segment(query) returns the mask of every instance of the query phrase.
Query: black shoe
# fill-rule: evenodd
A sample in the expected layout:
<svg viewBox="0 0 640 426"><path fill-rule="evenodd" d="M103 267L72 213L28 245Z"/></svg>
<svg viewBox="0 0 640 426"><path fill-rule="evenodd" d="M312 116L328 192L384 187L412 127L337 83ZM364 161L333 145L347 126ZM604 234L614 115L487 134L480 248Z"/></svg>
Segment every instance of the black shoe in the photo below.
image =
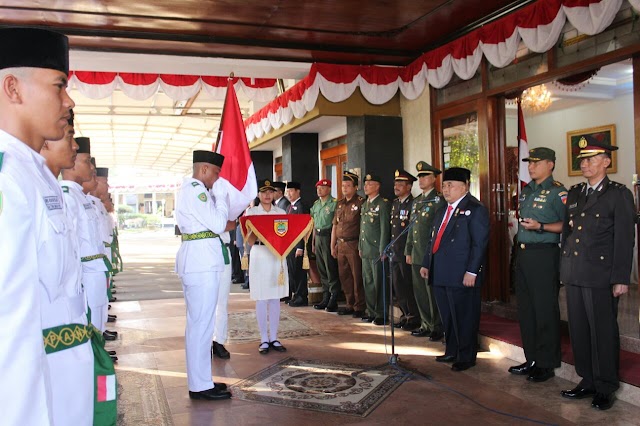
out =
<svg viewBox="0 0 640 426"><path fill-rule="evenodd" d="M212 359L214 355L215 356L221 359L228 359L230 358L230 354L223 345L217 342L213 341L211 349Z"/></svg>
<svg viewBox="0 0 640 426"><path fill-rule="evenodd" d="M112 303L117 301L117 298L115 297L113 297L109 299L109 302Z"/></svg>
<svg viewBox="0 0 640 426"><path fill-rule="evenodd" d="M535 361L530 362L526 362L519 365L510 367L508 370L509 373L516 375L529 375L529 374L534 367L535 365Z"/></svg>
<svg viewBox="0 0 640 426"><path fill-rule="evenodd" d="M117 319L117 315L108 314L108 318L113 318L114 320Z"/></svg>
<svg viewBox="0 0 640 426"><path fill-rule="evenodd" d="M111 290L112 295L113 294L117 294L117 291L115 290Z"/></svg>
<svg viewBox="0 0 640 426"><path fill-rule="evenodd" d="M382 318L376 318L372 321L374 325L376 325L380 326L385 324L385 320Z"/></svg>
<svg viewBox="0 0 640 426"><path fill-rule="evenodd" d="M104 332L103 334L103 338L107 341L113 341L117 339L117 336Z"/></svg>
<svg viewBox="0 0 640 426"><path fill-rule="evenodd" d="M226 391L228 387L227 384L220 382L216 382L218 383L214 383L214 389L217 389L221 391Z"/></svg>
<svg viewBox="0 0 640 426"><path fill-rule="evenodd" d="M107 322L110 323L112 323L116 321L116 319L111 317L112 316L108 316Z"/></svg>
<svg viewBox="0 0 640 426"><path fill-rule="evenodd" d="M246 283L241 285L241 289L248 290L250 287L250 285Z"/></svg>
<svg viewBox="0 0 640 426"><path fill-rule="evenodd" d="M599 410L606 410L610 409L613 405L615 399L613 394L609 394L597 393L593 399L591 406Z"/></svg>
<svg viewBox="0 0 640 426"><path fill-rule="evenodd" d="M439 341L444 337L444 333L440 331L433 331L430 333L429 340L432 341Z"/></svg>
<svg viewBox="0 0 640 426"><path fill-rule="evenodd" d="M117 338L118 332L116 331L105 330L104 333L105 333L116 336Z"/></svg>
<svg viewBox="0 0 640 426"><path fill-rule="evenodd" d="M555 376L554 368L542 368L535 366L531 370L529 375L527 378L528 381L537 382L543 382Z"/></svg>
<svg viewBox="0 0 640 426"><path fill-rule="evenodd" d="M373 322L375 319L375 317L370 317L366 315L364 316L362 316L361 319L362 322Z"/></svg>
<svg viewBox="0 0 640 426"><path fill-rule="evenodd" d="M456 357L452 355L443 355L439 356L436 356L435 360L438 362L447 363L456 361Z"/></svg>
<svg viewBox="0 0 640 426"><path fill-rule="evenodd" d="M308 306L308 300L300 297L296 297L296 299L290 302L289 305L291 307L297 307Z"/></svg>
<svg viewBox="0 0 640 426"><path fill-rule="evenodd" d="M411 332L411 335L415 337L423 337L430 336L431 332L430 330L426 330L422 328L420 328Z"/></svg>
<svg viewBox="0 0 640 426"><path fill-rule="evenodd" d="M561 395L566 398L571 399L581 399L597 395L595 390L593 390L584 388L578 385L574 388L570 390L565 390L561 391Z"/></svg>
<svg viewBox="0 0 640 426"><path fill-rule="evenodd" d="M352 316L354 318L363 318L365 315L364 311L358 311L354 310Z"/></svg>
<svg viewBox="0 0 640 426"><path fill-rule="evenodd" d="M189 391L189 396L191 399L202 400L220 400L227 399L231 398L231 393L226 390L221 390L215 387L210 389L198 392Z"/></svg>
<svg viewBox="0 0 640 426"><path fill-rule="evenodd" d="M118 361L118 357L116 356L110 356L111 359L113 363L116 363Z"/></svg>
<svg viewBox="0 0 640 426"><path fill-rule="evenodd" d="M347 315L353 315L355 311L353 309L349 308L346 308L342 307L344 308L340 308L337 310L337 314L342 316Z"/></svg>
<svg viewBox="0 0 640 426"><path fill-rule="evenodd" d="M326 312L336 312L338 309L337 296L336 294L332 294L325 308Z"/></svg>
<svg viewBox="0 0 640 426"><path fill-rule="evenodd" d="M396 328L401 328L405 326L407 322L407 319L405 318L400 318L402 319L398 322L393 324L393 327Z"/></svg>
<svg viewBox="0 0 640 426"><path fill-rule="evenodd" d="M291 300L291 298L289 297L285 297L280 299L280 302L285 302L283 303L288 304Z"/></svg>
<svg viewBox="0 0 640 426"><path fill-rule="evenodd" d="M323 298L321 302L313 305L314 309L320 310L324 310L328 305L330 297L330 296L329 292L324 292L323 294Z"/></svg>
<svg viewBox="0 0 640 426"><path fill-rule="evenodd" d="M108 308L108 310L111 310L111 306L112 307L109 303Z"/></svg>
<svg viewBox="0 0 640 426"><path fill-rule="evenodd" d="M267 354L269 351L270 344L267 342L262 342L259 346L259 353L262 354ZM266 344L268 346L265 348L261 347Z"/></svg>
<svg viewBox="0 0 640 426"><path fill-rule="evenodd" d="M405 324L402 327L403 330L408 331L412 331L420 327L420 322L412 319L411 320L407 320Z"/></svg>
<svg viewBox="0 0 640 426"><path fill-rule="evenodd" d="M112 350L108 350L107 352L110 356L114 356L116 355L116 351Z"/></svg>
<svg viewBox="0 0 640 426"><path fill-rule="evenodd" d="M278 352L286 352L286 348L277 340L270 342L269 344L271 348L272 349ZM275 345L275 343L278 343L278 345Z"/></svg>
<svg viewBox="0 0 640 426"><path fill-rule="evenodd" d="M470 362L454 362L451 368L454 371L463 371L468 369L476 365L476 362L472 362L468 361Z"/></svg>

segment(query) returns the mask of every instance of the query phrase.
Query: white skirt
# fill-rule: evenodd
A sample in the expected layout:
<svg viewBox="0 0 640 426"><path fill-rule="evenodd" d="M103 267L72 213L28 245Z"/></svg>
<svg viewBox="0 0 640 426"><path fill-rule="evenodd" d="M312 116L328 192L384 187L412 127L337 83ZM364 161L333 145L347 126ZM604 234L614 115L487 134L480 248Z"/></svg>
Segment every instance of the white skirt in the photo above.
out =
<svg viewBox="0 0 640 426"><path fill-rule="evenodd" d="M289 292L289 281L286 258L279 261L270 251L265 245L254 245L251 247L249 268L250 288L250 298L253 300L260 300L279 299L288 296ZM284 285L278 285L278 278L282 271L284 279Z"/></svg>

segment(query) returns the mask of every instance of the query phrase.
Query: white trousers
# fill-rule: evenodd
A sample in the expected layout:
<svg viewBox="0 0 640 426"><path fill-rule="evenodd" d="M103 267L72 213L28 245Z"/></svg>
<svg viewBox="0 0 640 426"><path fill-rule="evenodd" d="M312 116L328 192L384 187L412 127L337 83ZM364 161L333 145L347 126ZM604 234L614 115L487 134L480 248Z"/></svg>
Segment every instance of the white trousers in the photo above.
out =
<svg viewBox="0 0 640 426"><path fill-rule="evenodd" d="M213 340L220 344L225 344L227 339L228 311L228 300L230 292L232 272L232 265L230 264L224 266L224 270L221 275L215 314L215 327L213 336Z"/></svg>
<svg viewBox="0 0 640 426"><path fill-rule="evenodd" d="M82 277L82 281L85 293L87 297L87 303L91 311L91 323L103 333L106 328L106 324L108 313L107 278L104 272L83 272Z"/></svg>
<svg viewBox="0 0 640 426"><path fill-rule="evenodd" d="M268 300L260 300L256 301L256 315L260 333L261 335L261 343L266 342L268 343L277 340L277 335L279 326L280 314L280 299L270 299Z"/></svg>
<svg viewBox="0 0 640 426"><path fill-rule="evenodd" d="M215 322L215 312L218 295L221 271L212 272L190 273L181 276L186 306L186 320L185 341L188 385L189 391L196 392L210 389L214 387L212 379L212 368L210 351Z"/></svg>

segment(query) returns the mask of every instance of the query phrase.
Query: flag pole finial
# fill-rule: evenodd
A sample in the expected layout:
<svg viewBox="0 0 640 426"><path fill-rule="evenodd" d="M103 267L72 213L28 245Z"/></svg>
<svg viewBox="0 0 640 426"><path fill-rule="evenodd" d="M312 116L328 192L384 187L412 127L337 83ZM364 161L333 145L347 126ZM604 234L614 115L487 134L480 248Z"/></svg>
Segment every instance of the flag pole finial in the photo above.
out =
<svg viewBox="0 0 640 426"><path fill-rule="evenodd" d="M234 77L234 72L231 72L229 76L229 79L233 79Z"/></svg>

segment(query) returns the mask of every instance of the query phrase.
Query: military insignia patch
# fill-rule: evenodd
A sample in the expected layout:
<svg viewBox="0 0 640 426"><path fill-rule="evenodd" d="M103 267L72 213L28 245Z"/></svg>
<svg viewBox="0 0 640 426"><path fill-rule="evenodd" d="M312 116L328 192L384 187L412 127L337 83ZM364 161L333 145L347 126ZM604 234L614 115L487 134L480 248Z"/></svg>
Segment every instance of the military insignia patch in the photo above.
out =
<svg viewBox="0 0 640 426"><path fill-rule="evenodd" d="M197 182L192 182L192 186L195 187L199 185L199 183Z"/></svg>
<svg viewBox="0 0 640 426"><path fill-rule="evenodd" d="M422 167L422 162L419 162L417 165L417 170L420 171L422 170L423 166Z"/></svg>
<svg viewBox="0 0 640 426"><path fill-rule="evenodd" d="M578 145L578 147L582 149L586 148L588 144L585 138L583 137L579 140Z"/></svg>
<svg viewBox="0 0 640 426"><path fill-rule="evenodd" d="M275 232L277 236L282 237L286 235L288 231L288 220L284 219L282 220L278 220L274 221L274 232Z"/></svg>
<svg viewBox="0 0 640 426"><path fill-rule="evenodd" d="M202 193L198 195L198 200L199 198L202 202L206 202L207 201L207 197L206 193L202 192L204 193Z"/></svg>
<svg viewBox="0 0 640 426"><path fill-rule="evenodd" d="M395 173L395 177L398 177L400 174L399 170L396 170Z"/></svg>

